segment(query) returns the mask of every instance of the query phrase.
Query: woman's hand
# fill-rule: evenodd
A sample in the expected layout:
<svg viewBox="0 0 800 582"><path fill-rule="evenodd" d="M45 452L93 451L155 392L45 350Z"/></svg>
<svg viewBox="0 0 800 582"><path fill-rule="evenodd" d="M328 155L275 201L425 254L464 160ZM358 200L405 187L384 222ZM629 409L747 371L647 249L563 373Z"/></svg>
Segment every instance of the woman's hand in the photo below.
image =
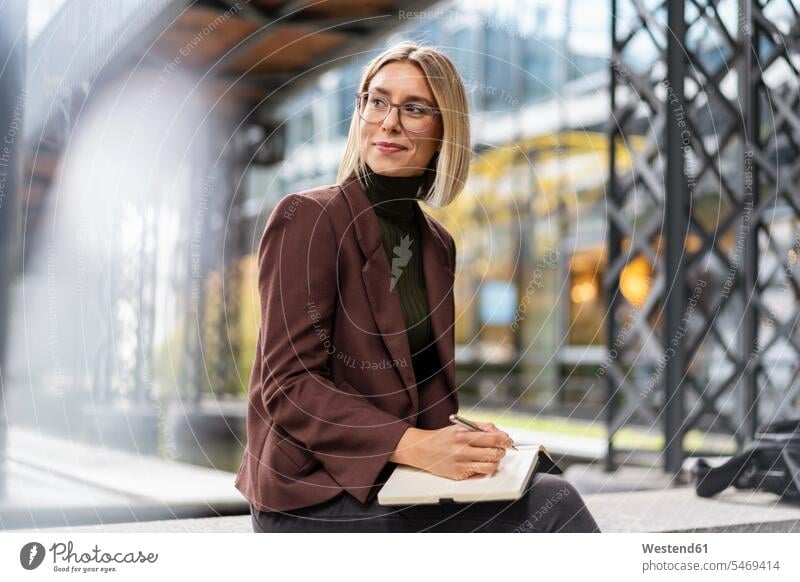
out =
<svg viewBox="0 0 800 582"><path fill-rule="evenodd" d="M460 481L475 475L490 475L494 474L512 441L507 433L501 431L492 423L475 422L487 432L471 431L460 426L454 425L435 430L409 428L399 442L396 450L390 460L398 463L410 465L440 476Z"/></svg>

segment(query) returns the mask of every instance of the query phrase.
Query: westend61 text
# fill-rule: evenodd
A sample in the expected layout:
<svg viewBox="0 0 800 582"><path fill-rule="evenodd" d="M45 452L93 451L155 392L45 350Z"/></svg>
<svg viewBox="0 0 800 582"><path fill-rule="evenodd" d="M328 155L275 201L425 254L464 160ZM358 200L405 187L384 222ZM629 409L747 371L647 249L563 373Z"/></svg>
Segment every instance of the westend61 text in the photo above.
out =
<svg viewBox="0 0 800 582"><path fill-rule="evenodd" d="M650 544L642 544L643 553L708 553L708 548L706 543L702 544L696 543L694 544L680 545L666 544L662 545Z"/></svg>

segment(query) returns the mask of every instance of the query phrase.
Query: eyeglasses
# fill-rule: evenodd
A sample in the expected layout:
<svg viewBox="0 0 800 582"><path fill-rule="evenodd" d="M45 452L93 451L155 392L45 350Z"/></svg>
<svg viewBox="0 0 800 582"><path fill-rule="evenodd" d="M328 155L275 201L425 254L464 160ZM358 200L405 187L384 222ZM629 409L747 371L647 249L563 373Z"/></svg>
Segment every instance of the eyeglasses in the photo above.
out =
<svg viewBox="0 0 800 582"><path fill-rule="evenodd" d="M398 108L400 124L406 130L413 133L421 133L427 130L431 125L435 116L441 114L439 109L421 103L409 102L402 104L394 104L384 97L368 92L355 93L357 110L361 119L368 123L382 123L388 116L393 108Z"/></svg>

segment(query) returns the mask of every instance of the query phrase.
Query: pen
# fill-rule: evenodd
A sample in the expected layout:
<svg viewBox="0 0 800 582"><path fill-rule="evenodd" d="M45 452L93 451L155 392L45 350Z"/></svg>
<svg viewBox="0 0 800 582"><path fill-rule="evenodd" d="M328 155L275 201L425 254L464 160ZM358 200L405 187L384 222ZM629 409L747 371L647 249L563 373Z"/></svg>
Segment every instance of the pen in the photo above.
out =
<svg viewBox="0 0 800 582"><path fill-rule="evenodd" d="M466 419L455 414L452 414L448 417L451 423L457 424L466 428L470 430L482 432L488 432L472 422ZM517 451L520 450L512 443L509 447Z"/></svg>

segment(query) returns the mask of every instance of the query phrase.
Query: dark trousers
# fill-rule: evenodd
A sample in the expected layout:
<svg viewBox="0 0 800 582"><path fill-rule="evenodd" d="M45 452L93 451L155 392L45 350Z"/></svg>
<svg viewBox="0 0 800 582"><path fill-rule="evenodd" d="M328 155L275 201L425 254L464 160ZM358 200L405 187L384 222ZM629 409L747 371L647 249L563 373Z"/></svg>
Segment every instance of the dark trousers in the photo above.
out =
<svg viewBox="0 0 800 582"><path fill-rule="evenodd" d="M366 506L344 491L331 500L312 506L285 512L261 512L250 506L254 531L261 533L272 532L524 532L600 532L599 527L577 491L566 479L553 474L537 473L533 477L524 495L516 501L492 501L468 503L450 503L430 505L382 506L375 500Z"/></svg>

